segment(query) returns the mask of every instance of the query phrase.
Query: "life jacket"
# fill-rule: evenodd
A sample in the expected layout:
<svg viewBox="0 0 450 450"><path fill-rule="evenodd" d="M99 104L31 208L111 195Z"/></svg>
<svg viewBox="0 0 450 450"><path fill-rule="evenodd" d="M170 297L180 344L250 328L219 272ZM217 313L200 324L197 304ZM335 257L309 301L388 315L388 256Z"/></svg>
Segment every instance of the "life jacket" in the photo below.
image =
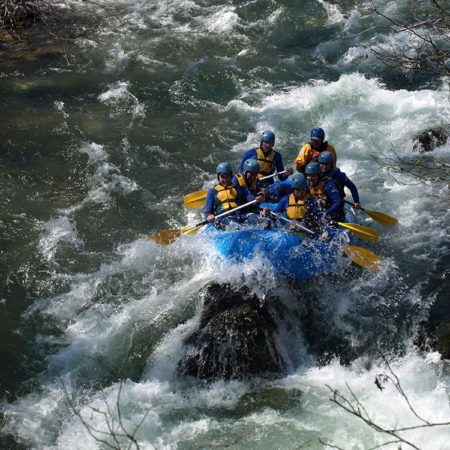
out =
<svg viewBox="0 0 450 450"><path fill-rule="evenodd" d="M272 148L271 152L267 155L265 155L262 149L259 147L255 149L257 154L257 158L259 165L259 169L258 178L272 174L275 170L275 163L274 161L276 153Z"/></svg>
<svg viewBox="0 0 450 450"><path fill-rule="evenodd" d="M304 200L296 200L293 193L289 195L288 206L286 210L286 214L289 219L296 219L300 220L304 218L308 210L306 202L310 197L309 193Z"/></svg>
<svg viewBox="0 0 450 450"><path fill-rule="evenodd" d="M250 186L248 183L246 179L241 173L237 173L235 176L240 186L241 186L248 189L252 194L256 195L257 191L258 178L254 178Z"/></svg>
<svg viewBox="0 0 450 450"><path fill-rule="evenodd" d="M326 176L321 179L316 187L310 186L310 193L317 198L320 206L324 209L328 209L331 205L324 191L324 187L326 182L331 180L335 184L338 190L339 188L340 190L339 183L332 179ZM342 207L332 214L332 219L338 221L343 221L345 217L344 203L342 198Z"/></svg>
<svg viewBox="0 0 450 450"><path fill-rule="evenodd" d="M238 206L236 200L238 193L234 185L229 186L225 187L219 184L213 188L217 191L216 200L216 213L220 213L236 207Z"/></svg>
<svg viewBox="0 0 450 450"><path fill-rule="evenodd" d="M315 188L311 185L309 186L309 190L312 196L313 196L317 198L321 207L325 209L329 207L329 203L325 193L324 190L324 186L326 182L330 180L334 182L338 187L339 189L339 183L338 183L331 178L327 176L321 178L317 186Z"/></svg>

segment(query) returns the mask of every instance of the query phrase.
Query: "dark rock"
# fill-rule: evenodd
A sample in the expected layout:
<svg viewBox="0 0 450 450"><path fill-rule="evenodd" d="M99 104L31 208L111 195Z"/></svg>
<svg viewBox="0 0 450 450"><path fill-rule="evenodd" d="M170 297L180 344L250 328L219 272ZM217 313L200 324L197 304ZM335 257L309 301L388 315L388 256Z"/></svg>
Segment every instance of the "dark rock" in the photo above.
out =
<svg viewBox="0 0 450 450"><path fill-rule="evenodd" d="M429 152L440 146L444 145L447 141L448 137L448 131L447 127L443 126L438 126L424 131L415 137L413 146L413 150L421 152Z"/></svg>
<svg viewBox="0 0 450 450"><path fill-rule="evenodd" d="M185 339L185 354L178 364L178 373L183 376L187 375L204 379L216 379L220 378L231 379L242 378L249 375L261 375L270 376L281 375L285 370L285 366L276 347L276 335L277 331L276 318L278 313L270 305L276 303L267 301L262 304L256 295L250 295L248 288L234 289L227 284L223 285L214 284L207 287L204 296L203 308L198 329Z"/></svg>

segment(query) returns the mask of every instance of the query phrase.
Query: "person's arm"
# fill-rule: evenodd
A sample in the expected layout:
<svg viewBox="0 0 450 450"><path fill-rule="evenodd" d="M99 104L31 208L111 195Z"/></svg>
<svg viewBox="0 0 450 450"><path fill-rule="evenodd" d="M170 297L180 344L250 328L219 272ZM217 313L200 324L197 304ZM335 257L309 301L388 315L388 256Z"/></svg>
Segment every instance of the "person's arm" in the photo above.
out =
<svg viewBox="0 0 450 450"><path fill-rule="evenodd" d="M282 156L280 153L276 152L274 160L276 169L276 172L281 172L285 170L284 166L283 165ZM282 181L286 180L291 174L292 176L292 169L289 167L286 168L286 173L284 174L278 175L278 180Z"/></svg>
<svg viewBox="0 0 450 450"><path fill-rule="evenodd" d="M242 188L245 192L242 194L240 194L240 198L241 196L244 200L243 203L246 203L254 200L255 199L255 195L247 188Z"/></svg>
<svg viewBox="0 0 450 450"><path fill-rule="evenodd" d="M331 216L336 213L342 208L343 204L343 199L340 191L335 182L330 180L325 184L324 189L327 198L330 205L326 210L326 215Z"/></svg>
<svg viewBox="0 0 450 450"><path fill-rule="evenodd" d="M312 151L309 144L305 144L301 149L295 161L295 163L297 171L301 173L304 172L306 166L311 160L312 155Z"/></svg>
<svg viewBox="0 0 450 450"><path fill-rule="evenodd" d="M274 160L276 171L277 172L285 171L284 170L284 165L283 167L282 157L280 153L276 152L275 155ZM283 175L279 175L278 178L280 181L284 181L287 177L286 174L281 174Z"/></svg>
<svg viewBox="0 0 450 450"><path fill-rule="evenodd" d="M208 217L215 214L214 208L214 203L217 192L215 189L210 189L208 192L206 199L205 209L204 211L205 219L209 220Z"/></svg>
<svg viewBox="0 0 450 450"><path fill-rule="evenodd" d="M237 195L236 202L238 206L249 202L255 199L255 197L248 189L243 187L238 184L235 184L235 188L237 191Z"/></svg>
<svg viewBox="0 0 450 450"><path fill-rule="evenodd" d="M284 213L286 210L288 206L288 196L285 196L281 198L281 199L273 209L269 207L264 207L263 210L263 215L268 216L269 216L271 211L275 213Z"/></svg>
<svg viewBox="0 0 450 450"><path fill-rule="evenodd" d="M273 212L278 213L283 213L287 210L289 198L289 196L286 196L282 197L276 206L273 210Z"/></svg>
<svg viewBox="0 0 450 450"><path fill-rule="evenodd" d="M252 148L252 149L247 150L244 154L241 162L238 168L238 172L241 173L245 172L244 171L243 165L247 159L257 159L257 155L255 149Z"/></svg>
<svg viewBox="0 0 450 450"><path fill-rule="evenodd" d="M352 195L353 200L355 204L360 204L359 195L357 188L353 182L344 174L343 174L345 178L344 185L346 187L349 189Z"/></svg>

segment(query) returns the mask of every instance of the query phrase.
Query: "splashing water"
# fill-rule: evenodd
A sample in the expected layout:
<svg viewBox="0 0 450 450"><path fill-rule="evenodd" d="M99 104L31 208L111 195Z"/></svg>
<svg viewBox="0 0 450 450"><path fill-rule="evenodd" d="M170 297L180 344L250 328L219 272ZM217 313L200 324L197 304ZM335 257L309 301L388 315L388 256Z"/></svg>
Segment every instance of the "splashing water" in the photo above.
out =
<svg viewBox="0 0 450 450"><path fill-rule="evenodd" d="M384 428L406 428L400 436L420 448L448 449L450 426L413 427L450 421L448 364L437 353L418 350L414 345L420 323L427 319L432 302L446 289L449 211L426 184L413 185L405 172L394 177L376 165L372 156L390 157L393 151L410 158L416 134L449 121L448 85L435 80L430 85L414 85L407 75L366 56L368 46L400 45L402 37L382 34L376 20L351 2L331 3L323 1L294 5L283 2L150 1L146 3L130 1L104 2L100 24L66 50L69 60L55 56L0 64L3 132L0 168L3 285L0 295L3 311L4 347L2 448L20 444L33 448L103 448L88 431L88 427L99 439L115 433L118 447L131 444L123 432L131 434L140 448L332 448L373 448L391 440L329 400L335 390L363 407L373 421ZM262 254L241 263L223 260L205 236L183 237L165 248L147 240L147 234L202 221L202 211L182 208L182 196L213 185L215 165L226 160L236 169L245 150L258 144L259 132L271 128L276 134L276 148L291 166L314 126L322 126L338 154L338 165L358 187L363 206L399 217L398 227L384 228L360 212L360 222L381 232L380 244L359 243L382 256L382 269L375 273L346 268L339 274L301 283L280 279ZM183 354L185 338L199 327L205 288L213 283L249 289L262 303L285 312L277 324L276 344L287 370L277 379L250 377L240 380L201 381L177 374L177 363ZM380 352L387 358L411 405L389 381L381 391L374 382L381 373L391 374ZM431 157L448 164L449 144L434 151ZM404 14L407 8L394 2L382 2L390 14ZM436 188L448 193L445 182Z"/></svg>

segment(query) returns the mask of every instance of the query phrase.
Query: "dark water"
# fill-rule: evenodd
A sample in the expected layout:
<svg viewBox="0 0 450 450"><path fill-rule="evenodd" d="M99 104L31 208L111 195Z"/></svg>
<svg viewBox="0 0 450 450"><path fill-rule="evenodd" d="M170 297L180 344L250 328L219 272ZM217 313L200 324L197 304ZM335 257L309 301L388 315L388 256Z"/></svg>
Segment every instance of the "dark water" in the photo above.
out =
<svg viewBox="0 0 450 450"><path fill-rule="evenodd" d="M436 199L427 196L428 186L410 184L407 176L392 177L375 164L371 155L390 155L392 148L409 157L415 135L426 128L449 122L448 84L428 72L408 73L379 61L367 50L371 46L398 45L403 36L390 34L379 17L368 14L359 2L291 1L185 1L107 3L87 22L91 9L80 2L68 16L80 26L75 40L46 44L47 53L4 47L0 67L0 182L1 332L0 347L5 446L13 448L15 442L34 448L78 448L81 435L89 448L97 448L66 404L59 379L65 380L86 415L104 399L116 399L119 378L130 378L123 387L124 415L128 423L136 425L149 404L153 410L138 440L142 448L193 448L224 444L236 448L291 448L298 444L321 449L320 440L364 449L379 443L375 433L332 408L326 383L345 389L345 380L388 422L394 415L399 399L381 399L369 389L380 364L375 351L377 344L391 350L397 371L430 420L449 420L447 369L435 354L420 354L412 345L418 323L426 318L434 297L448 298L448 208ZM274 129L285 164L292 165L300 146L307 141L311 127L323 125L330 141L337 147L339 165L358 186L364 207L396 215L401 223L391 230L360 216L365 224L378 229L383 236L379 245L362 244L383 257L383 271L299 287L276 279L260 260L243 267L217 267L208 244L197 238L165 249L146 242L147 234L199 221L202 211L184 209L182 195L212 185L216 163L227 160L236 168L244 151L257 143L260 131ZM219 382L206 386L186 383L176 378L173 364L180 350L181 339L195 323L202 290L209 282L230 282L236 285L247 284L263 298L268 292L281 294L293 312L306 300L313 326L303 330L305 340L294 344L286 337L286 350L296 362L289 376L276 382ZM342 342L351 362L345 366L330 358L318 365L308 341L327 342L327 333ZM449 429L440 428L429 441L426 434L410 434L420 445L447 448ZM400 19L409 16L413 3L382 2L385 11ZM439 148L431 158L449 162L449 145ZM399 423L411 421L407 406L397 409ZM101 418L92 416L92 423L102 427Z"/></svg>

